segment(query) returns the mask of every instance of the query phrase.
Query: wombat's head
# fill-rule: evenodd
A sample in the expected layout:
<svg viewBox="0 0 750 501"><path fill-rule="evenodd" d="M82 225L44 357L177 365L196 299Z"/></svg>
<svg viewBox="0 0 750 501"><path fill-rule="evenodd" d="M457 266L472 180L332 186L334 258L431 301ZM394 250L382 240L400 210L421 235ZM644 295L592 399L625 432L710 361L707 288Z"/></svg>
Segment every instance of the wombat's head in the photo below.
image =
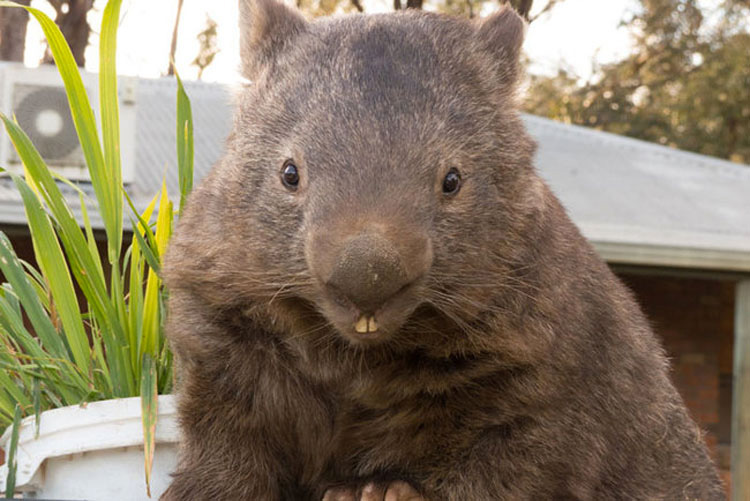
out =
<svg viewBox="0 0 750 501"><path fill-rule="evenodd" d="M323 319L350 342L365 346L406 337L420 329L442 331L440 322L467 326L492 304L516 258L520 235L532 209L536 178L529 164L533 146L524 134L513 98L525 23L508 7L479 23L421 12L369 16L355 15L307 22L297 12L272 0L240 0L243 72L252 83L241 97L229 153L208 182L214 197L220 197L225 211L218 217L226 231L220 261L232 272L225 285L234 298L244 294L293 310L298 317Z"/></svg>

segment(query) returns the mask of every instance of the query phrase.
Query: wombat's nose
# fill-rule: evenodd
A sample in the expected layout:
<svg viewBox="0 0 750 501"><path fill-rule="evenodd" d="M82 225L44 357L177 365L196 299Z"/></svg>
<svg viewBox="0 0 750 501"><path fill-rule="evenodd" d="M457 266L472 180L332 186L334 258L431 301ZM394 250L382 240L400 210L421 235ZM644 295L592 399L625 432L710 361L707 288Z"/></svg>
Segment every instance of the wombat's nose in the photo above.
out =
<svg viewBox="0 0 750 501"><path fill-rule="evenodd" d="M348 299L364 313L373 313L384 303L406 285L409 281L398 252L385 237L371 234L361 234L350 239L342 249L334 266L327 285Z"/></svg>

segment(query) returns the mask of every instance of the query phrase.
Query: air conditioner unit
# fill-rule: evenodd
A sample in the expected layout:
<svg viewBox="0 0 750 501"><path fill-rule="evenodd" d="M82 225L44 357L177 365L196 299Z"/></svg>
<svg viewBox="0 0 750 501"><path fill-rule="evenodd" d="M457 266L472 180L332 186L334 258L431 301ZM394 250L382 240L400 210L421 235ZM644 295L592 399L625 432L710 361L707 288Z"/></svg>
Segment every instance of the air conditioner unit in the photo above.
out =
<svg viewBox="0 0 750 501"><path fill-rule="evenodd" d="M27 68L19 64L5 63L0 66L0 108L7 117L14 116L50 168L68 179L85 182L91 180L72 119L62 80L55 66L45 65L38 68ZM134 181L135 167L135 100L137 79L121 76L118 80L120 108L120 145L123 183L130 183ZM24 170L7 133L0 132L0 166L11 172L20 173ZM98 75L82 71L82 79L99 125Z"/></svg>

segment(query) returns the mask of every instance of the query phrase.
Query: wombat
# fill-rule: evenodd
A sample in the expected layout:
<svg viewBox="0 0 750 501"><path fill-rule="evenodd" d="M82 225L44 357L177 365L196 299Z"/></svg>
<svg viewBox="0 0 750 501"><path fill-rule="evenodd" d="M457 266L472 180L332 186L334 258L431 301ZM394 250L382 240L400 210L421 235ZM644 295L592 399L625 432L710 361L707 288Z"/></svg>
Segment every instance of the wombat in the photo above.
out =
<svg viewBox="0 0 750 501"><path fill-rule="evenodd" d="M508 6L484 19L474 21L415 11L383 15L348 15L307 22L298 12L272 0L240 0L242 71L253 83L243 90L225 155L191 197L167 254L164 271L170 292L168 337L177 359L179 411L183 436L178 468L163 500L239 500L719 500L725 495L700 433L670 381L665 355L634 299L584 239L533 167L534 144L524 129L515 99L525 22Z"/></svg>

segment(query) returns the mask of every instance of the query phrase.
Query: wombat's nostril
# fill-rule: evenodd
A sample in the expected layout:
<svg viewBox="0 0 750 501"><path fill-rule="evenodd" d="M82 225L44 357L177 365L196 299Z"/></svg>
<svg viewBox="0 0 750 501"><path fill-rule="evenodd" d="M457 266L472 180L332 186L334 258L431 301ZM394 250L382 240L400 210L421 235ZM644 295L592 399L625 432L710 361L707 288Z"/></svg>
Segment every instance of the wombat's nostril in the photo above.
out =
<svg viewBox="0 0 750 501"><path fill-rule="evenodd" d="M350 239L342 249L334 266L327 285L350 301L362 311L372 313L407 284L409 279L399 253L387 239L378 235L363 234Z"/></svg>

